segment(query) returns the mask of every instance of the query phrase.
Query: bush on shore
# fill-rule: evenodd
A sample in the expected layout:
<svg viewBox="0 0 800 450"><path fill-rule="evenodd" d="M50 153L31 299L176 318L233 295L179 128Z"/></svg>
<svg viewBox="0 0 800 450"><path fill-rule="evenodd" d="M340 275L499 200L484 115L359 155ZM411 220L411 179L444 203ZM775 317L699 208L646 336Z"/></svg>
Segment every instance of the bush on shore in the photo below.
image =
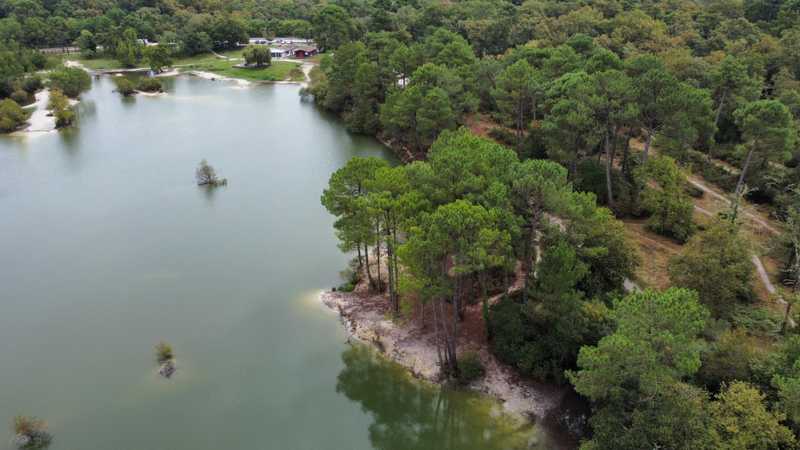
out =
<svg viewBox="0 0 800 450"><path fill-rule="evenodd" d="M130 96L136 93L135 87L132 81L124 77L118 77L114 79L117 88L116 91L125 97Z"/></svg>
<svg viewBox="0 0 800 450"><path fill-rule="evenodd" d="M466 386L481 378L485 375L485 369L477 353L475 352L464 352L460 357L458 362L459 372L456 378L459 384Z"/></svg>
<svg viewBox="0 0 800 450"><path fill-rule="evenodd" d="M69 97L74 98L78 97L83 92L87 90L91 87L91 80L88 74L83 70L75 68L65 67L54 71L50 75L50 84L51 88L58 89Z"/></svg>
<svg viewBox="0 0 800 450"><path fill-rule="evenodd" d="M137 85L137 90L144 92L163 92L162 81L157 78L151 77L140 79Z"/></svg>
<svg viewBox="0 0 800 450"><path fill-rule="evenodd" d="M48 107L52 112L56 120L56 127L59 128L71 125L74 121L75 117L75 113L69 103L69 99L59 90L55 89L51 91Z"/></svg>
<svg viewBox="0 0 800 450"><path fill-rule="evenodd" d="M14 131L21 127L25 123L29 116L29 115L18 103L11 99L5 99L0 102L0 132L6 133Z"/></svg>

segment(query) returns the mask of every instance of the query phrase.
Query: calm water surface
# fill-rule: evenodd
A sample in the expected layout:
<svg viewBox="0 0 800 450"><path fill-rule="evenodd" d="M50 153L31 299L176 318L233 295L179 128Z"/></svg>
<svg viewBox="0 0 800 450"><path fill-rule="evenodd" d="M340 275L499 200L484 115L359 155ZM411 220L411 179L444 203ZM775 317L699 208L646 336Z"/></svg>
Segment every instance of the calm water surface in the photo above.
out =
<svg viewBox="0 0 800 450"><path fill-rule="evenodd" d="M469 394L445 392L411 381L402 371L362 348L348 346L335 316L318 304L319 291L337 283L347 257L338 251L330 217L318 202L329 174L355 155L391 156L377 141L348 134L340 124L299 100L297 86L260 86L241 89L232 84L185 78L167 81L167 97L120 99L109 78L103 78L82 98L79 127L58 133L0 138L0 448L10 447L7 425L15 414L37 415L48 421L56 450L137 450L272 449L276 450L445 449L515 449L536 440L538 448L551 448L545 433L515 426L492 413L492 403ZM175 347L179 370L171 381L157 377L152 346L162 338ZM213 192L194 186L194 168L205 157L230 184Z"/></svg>

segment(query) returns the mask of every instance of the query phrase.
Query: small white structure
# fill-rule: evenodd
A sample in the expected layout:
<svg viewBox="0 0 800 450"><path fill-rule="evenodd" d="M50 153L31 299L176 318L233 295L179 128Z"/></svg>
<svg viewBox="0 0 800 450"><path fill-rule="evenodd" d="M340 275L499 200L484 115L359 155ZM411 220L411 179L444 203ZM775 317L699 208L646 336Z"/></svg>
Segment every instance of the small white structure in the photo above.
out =
<svg viewBox="0 0 800 450"><path fill-rule="evenodd" d="M291 50L287 48L270 48L270 53L272 58L287 58L291 56L292 54Z"/></svg>
<svg viewBox="0 0 800 450"><path fill-rule="evenodd" d="M269 40L265 38L261 37L250 37L248 43L251 45L267 45L269 42Z"/></svg>
<svg viewBox="0 0 800 450"><path fill-rule="evenodd" d="M314 43L313 39L300 38L294 37L276 37L269 42L273 45L310 45Z"/></svg>

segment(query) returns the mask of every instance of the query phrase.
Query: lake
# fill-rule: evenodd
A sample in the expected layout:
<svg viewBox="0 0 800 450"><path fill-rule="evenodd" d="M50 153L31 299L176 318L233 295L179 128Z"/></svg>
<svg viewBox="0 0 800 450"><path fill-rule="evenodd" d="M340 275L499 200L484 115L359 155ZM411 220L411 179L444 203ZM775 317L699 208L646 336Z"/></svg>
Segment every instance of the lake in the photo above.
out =
<svg viewBox="0 0 800 450"><path fill-rule="evenodd" d="M519 427L497 414L494 403L474 394L444 390L416 382L365 347L350 346L335 314L323 307L317 298L321 290L340 283L339 273L349 258L338 250L331 217L318 202L329 175L354 155L393 157L377 140L348 133L338 121L299 99L297 85L249 86L184 77L164 80L168 96L125 99L114 93L111 78L95 79L79 106L79 126L62 132L0 137L0 448L10 447L11 431L6 426L16 414L34 415L47 420L57 450L137 450L272 449L277 450L456 449L554 448L550 435L537 427ZM170 381L157 376L153 347L161 338L173 344L179 370ZM205 158L230 184L211 191L194 185L194 169Z"/></svg>

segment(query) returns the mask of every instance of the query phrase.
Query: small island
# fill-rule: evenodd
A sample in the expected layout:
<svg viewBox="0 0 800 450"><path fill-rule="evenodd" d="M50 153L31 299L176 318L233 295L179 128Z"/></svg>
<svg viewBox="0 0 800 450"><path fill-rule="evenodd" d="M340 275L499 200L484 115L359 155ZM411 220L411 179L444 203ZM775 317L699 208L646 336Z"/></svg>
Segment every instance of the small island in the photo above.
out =
<svg viewBox="0 0 800 450"><path fill-rule="evenodd" d="M47 423L39 418L19 415L13 419L13 434L12 445L19 450L42 450L48 448L52 442L52 436L47 430Z"/></svg>
<svg viewBox="0 0 800 450"><path fill-rule="evenodd" d="M155 347L156 353L156 358L157 362L160 366L158 372L162 377L170 379L177 369L175 362L174 353L171 345L164 341L160 341Z"/></svg>
<svg viewBox="0 0 800 450"><path fill-rule="evenodd" d="M116 86L116 92L117 92L124 97L129 97L138 93L150 94L151 95L161 93L163 92L163 87L161 82L158 78L152 77L144 77L135 82L125 76L119 75L114 79Z"/></svg>
<svg viewBox="0 0 800 450"><path fill-rule="evenodd" d="M214 168L204 159L203 159L196 170L195 176L198 186L206 186L210 187L225 186L227 185L227 179L225 178L218 177Z"/></svg>

